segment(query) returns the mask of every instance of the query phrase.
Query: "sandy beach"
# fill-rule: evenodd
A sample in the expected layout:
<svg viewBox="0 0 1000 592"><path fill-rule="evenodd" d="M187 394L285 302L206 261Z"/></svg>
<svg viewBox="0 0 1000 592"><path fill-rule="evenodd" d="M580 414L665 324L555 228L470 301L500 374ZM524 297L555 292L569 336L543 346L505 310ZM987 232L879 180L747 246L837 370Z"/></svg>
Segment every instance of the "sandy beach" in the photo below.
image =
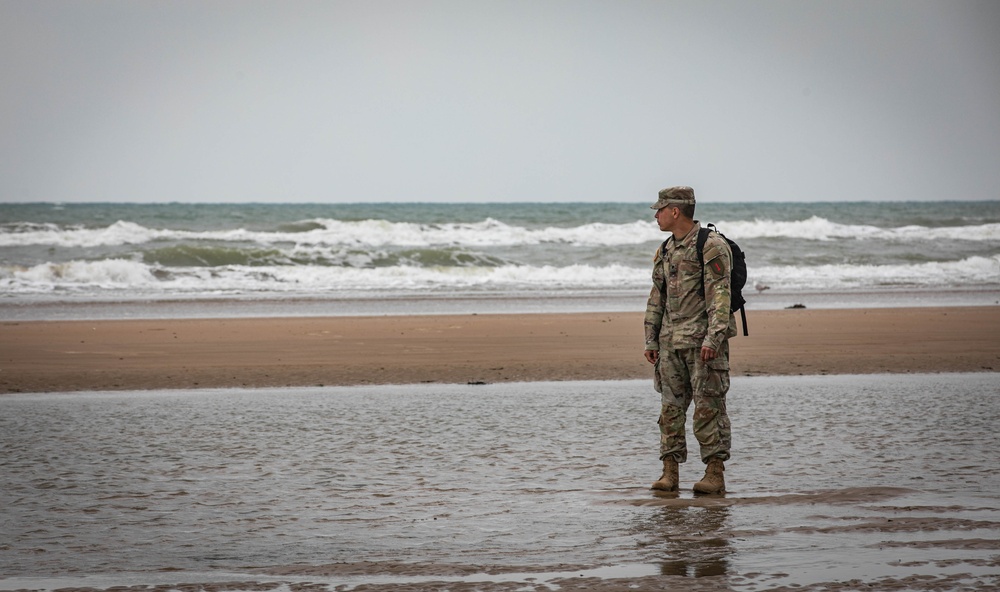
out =
<svg viewBox="0 0 1000 592"><path fill-rule="evenodd" d="M734 395L729 403L737 442L724 496L695 497L689 487L701 474L700 462L683 465L681 493L660 494L647 488L657 472L655 416L659 406L642 353L642 313L530 314L4 322L0 335L0 431L6 453L0 460L0 495L8 538L0 548L0 590L206 590L217 592L276 590L510 591L515 590L797 590L801 591L998 589L998 488L992 453L997 444L1000 306L951 308L793 309L750 313L750 336L732 340Z"/></svg>
<svg viewBox="0 0 1000 592"><path fill-rule="evenodd" d="M0 392L36 392L428 383L495 383L520 381L637 379L651 375L642 355L642 313L614 313L388 316L355 317L5 322L0 333ZM975 372L1000 370L1000 307L956 307L946 308L802 309L750 312L750 336L739 335L730 342L733 376L895 373Z"/></svg>

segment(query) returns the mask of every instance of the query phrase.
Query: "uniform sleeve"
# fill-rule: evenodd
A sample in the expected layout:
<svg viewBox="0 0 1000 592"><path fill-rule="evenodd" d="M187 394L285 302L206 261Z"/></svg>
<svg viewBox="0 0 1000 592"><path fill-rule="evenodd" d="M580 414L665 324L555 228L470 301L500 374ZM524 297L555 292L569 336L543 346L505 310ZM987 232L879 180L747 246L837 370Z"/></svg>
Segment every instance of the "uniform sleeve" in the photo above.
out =
<svg viewBox="0 0 1000 592"><path fill-rule="evenodd" d="M659 337L664 311L664 296L662 292L662 285L654 277L649 297L647 303L644 321L645 349L648 350L659 351ZM660 263L662 250L658 250L653 260L654 276L656 275L655 270Z"/></svg>
<svg viewBox="0 0 1000 592"><path fill-rule="evenodd" d="M708 321L707 331L703 346L718 351L727 336L731 321L731 281L732 255L729 246L724 239L713 233L706 242L704 250L705 266L705 276L704 280L706 305Z"/></svg>

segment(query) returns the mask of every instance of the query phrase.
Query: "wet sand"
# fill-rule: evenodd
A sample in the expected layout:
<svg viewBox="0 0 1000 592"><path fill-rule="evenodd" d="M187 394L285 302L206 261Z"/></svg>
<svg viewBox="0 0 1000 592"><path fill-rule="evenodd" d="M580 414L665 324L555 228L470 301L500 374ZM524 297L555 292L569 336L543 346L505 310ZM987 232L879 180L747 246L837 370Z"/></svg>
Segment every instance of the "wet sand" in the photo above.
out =
<svg viewBox="0 0 1000 592"><path fill-rule="evenodd" d="M5 322L0 330L0 392L32 392L431 383L461 384L560 380L609 380L647 378L651 370L643 358L642 313L619 313L385 316L359 317L196 319ZM997 371L1000 367L1000 307L753 310L749 313L750 337L738 336L730 343L733 376Z"/></svg>
<svg viewBox="0 0 1000 592"><path fill-rule="evenodd" d="M651 492L648 484L658 475L656 418L660 401L646 380L512 383L484 385L415 385L10 395L0 398L0 491L4 531L0 544L0 589L91 592L252 591L435 591L668 590L797 591L1000 590L1000 474L995 470L1000 404L998 373L735 377L729 403L735 440L724 496L694 496L690 488L704 470L695 453L680 469L682 492Z"/></svg>

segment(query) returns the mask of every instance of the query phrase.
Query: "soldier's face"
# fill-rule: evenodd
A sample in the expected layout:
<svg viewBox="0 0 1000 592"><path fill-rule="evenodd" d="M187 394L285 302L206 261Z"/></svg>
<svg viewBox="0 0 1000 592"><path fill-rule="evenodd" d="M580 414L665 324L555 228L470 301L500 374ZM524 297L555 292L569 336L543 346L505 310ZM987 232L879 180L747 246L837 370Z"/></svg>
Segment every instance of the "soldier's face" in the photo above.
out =
<svg viewBox="0 0 1000 592"><path fill-rule="evenodd" d="M672 230L679 213L677 208L673 206L666 206L656 211L655 218L661 231L666 232Z"/></svg>

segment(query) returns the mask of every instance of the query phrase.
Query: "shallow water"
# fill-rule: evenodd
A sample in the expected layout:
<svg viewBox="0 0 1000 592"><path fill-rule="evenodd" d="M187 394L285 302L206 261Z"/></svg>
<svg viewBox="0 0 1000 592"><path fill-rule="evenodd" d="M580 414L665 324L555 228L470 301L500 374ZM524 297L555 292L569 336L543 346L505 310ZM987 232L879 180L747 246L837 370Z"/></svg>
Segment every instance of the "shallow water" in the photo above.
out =
<svg viewBox="0 0 1000 592"><path fill-rule="evenodd" d="M702 475L695 450L680 472L685 492L664 495L647 489L658 474L657 396L646 381L533 383L26 395L0 397L0 589L135 586L171 587L186 581L204 589L294 588L308 582L330 589L408 585L479 589L566 589L572 581L696 581L742 590L857 582L888 586L896 581L948 590L1000 586L1000 486L995 452L1000 444L1000 374L968 374L734 378L729 402L734 434L733 460L727 464L727 495L696 498L686 490Z"/></svg>

